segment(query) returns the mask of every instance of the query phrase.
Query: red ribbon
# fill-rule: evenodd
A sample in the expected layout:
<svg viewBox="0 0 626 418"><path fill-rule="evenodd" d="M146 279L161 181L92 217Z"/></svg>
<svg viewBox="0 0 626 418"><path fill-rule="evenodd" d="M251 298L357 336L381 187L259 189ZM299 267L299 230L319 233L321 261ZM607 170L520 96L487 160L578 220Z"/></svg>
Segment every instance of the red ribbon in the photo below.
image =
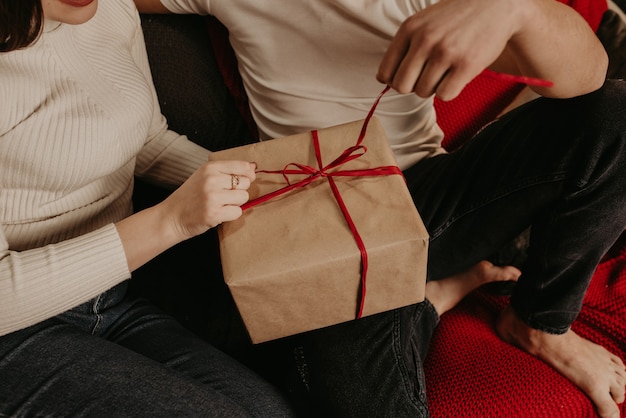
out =
<svg viewBox="0 0 626 418"><path fill-rule="evenodd" d="M490 69L486 69L482 72L486 75L503 80L508 81L524 84L531 86L544 87L552 87L555 85L552 81L536 78L524 76L505 73L496 72Z"/></svg>
<svg viewBox="0 0 626 418"><path fill-rule="evenodd" d="M365 137L368 125L378 104L383 96L390 88L386 87L380 94L368 114L363 124L356 144L343 151L340 156L327 165L323 165L317 129L312 131L312 139L318 168L296 163L290 163L283 170L273 171L259 170L259 172L271 174L282 174L287 182L287 186L252 200L241 206L244 210L275 198L297 188L301 188L321 178L327 179L333 194L353 235L361 255L361 274L360 291L356 319L361 318L363 311L366 292L366 285L368 266L368 255L364 244L360 235L335 182L334 177L350 177L373 176L403 175L401 170L396 166L383 166L369 169L349 170L338 170L343 164L361 157L367 152L367 148L361 145ZM307 177L291 185L289 180L288 175L306 175Z"/></svg>

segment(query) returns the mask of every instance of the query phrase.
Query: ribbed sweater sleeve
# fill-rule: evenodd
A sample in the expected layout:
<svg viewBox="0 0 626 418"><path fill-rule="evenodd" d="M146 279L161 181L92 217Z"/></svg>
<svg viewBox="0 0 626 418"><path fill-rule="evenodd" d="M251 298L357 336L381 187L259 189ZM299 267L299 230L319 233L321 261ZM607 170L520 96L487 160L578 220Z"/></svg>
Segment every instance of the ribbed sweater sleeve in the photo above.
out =
<svg viewBox="0 0 626 418"><path fill-rule="evenodd" d="M5 237L0 230L0 331L1 335L32 325L74 307L130 277L124 252L115 226L110 224L95 231L72 239L30 250L18 252L9 250Z"/></svg>
<svg viewBox="0 0 626 418"><path fill-rule="evenodd" d="M176 187L183 183L189 176L208 160L210 152L191 141L186 137L168 129L166 120L161 112L157 95L154 87L142 30L137 26L131 50L132 55L139 69L141 69L152 93L151 99L153 104L152 122L144 146L138 155L135 171L136 175L157 184Z"/></svg>
<svg viewBox="0 0 626 418"><path fill-rule="evenodd" d="M181 184L204 163L209 159L210 152L194 143L172 131L166 131L159 135L159 141L149 142L138 156L137 160L136 175L157 184L164 186L176 187Z"/></svg>

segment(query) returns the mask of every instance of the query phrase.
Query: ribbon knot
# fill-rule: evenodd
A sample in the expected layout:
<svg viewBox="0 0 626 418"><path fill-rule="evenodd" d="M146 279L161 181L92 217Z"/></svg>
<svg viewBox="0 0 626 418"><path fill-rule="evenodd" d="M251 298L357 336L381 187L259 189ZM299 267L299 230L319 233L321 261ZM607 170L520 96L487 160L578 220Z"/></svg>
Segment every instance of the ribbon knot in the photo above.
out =
<svg viewBox="0 0 626 418"><path fill-rule="evenodd" d="M314 150L318 168L298 163L289 163L281 170L258 170L258 172L269 174L281 174L287 183L284 187L252 200L241 206L244 210L262 203L289 192L294 189L304 187L321 178L325 178L328 182L336 201L342 212L360 252L361 258L361 270L360 293L357 303L356 319L362 317L366 292L366 285L368 266L368 255L365 246L338 188L334 178L341 176L350 177L373 176L403 175L401 170L396 166L383 166L374 168L350 170L342 170L341 166L362 156L367 152L367 148L361 144L365 137L368 124L381 98L389 90L388 86L382 91L369 112L364 122L356 144L344 150L337 158L327 165L323 165L318 133L317 129L311 131ZM293 183L288 179L292 175L305 175L305 178Z"/></svg>

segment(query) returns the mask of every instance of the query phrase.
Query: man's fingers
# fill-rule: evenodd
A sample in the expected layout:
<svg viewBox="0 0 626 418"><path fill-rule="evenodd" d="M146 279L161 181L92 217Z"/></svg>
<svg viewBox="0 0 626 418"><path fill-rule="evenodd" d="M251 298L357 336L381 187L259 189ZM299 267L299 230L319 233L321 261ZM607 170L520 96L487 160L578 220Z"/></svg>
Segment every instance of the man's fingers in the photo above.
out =
<svg viewBox="0 0 626 418"><path fill-rule="evenodd" d="M384 84L391 85L395 74L406 52L407 48L396 44L395 38L394 39L384 55L378 69L376 77L378 81Z"/></svg>

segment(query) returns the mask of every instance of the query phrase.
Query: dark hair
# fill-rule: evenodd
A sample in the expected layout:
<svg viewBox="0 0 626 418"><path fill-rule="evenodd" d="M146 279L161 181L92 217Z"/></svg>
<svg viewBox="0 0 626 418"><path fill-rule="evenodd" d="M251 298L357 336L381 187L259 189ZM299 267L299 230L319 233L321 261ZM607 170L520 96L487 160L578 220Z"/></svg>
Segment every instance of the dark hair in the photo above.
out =
<svg viewBox="0 0 626 418"><path fill-rule="evenodd" d="M0 52L7 52L27 47L33 43L39 36L42 30L44 21L41 0L0 0Z"/></svg>

